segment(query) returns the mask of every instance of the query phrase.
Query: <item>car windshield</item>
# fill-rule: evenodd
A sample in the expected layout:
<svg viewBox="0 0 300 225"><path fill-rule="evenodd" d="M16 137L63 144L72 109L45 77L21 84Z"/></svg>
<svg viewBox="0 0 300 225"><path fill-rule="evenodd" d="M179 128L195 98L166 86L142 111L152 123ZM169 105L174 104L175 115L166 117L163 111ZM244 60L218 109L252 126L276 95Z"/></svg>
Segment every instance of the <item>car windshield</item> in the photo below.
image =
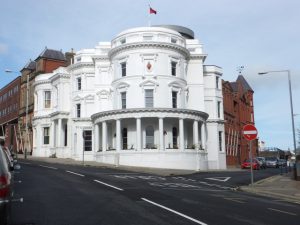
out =
<svg viewBox="0 0 300 225"><path fill-rule="evenodd" d="M269 161L276 161L278 159L275 157L266 157L266 160Z"/></svg>
<svg viewBox="0 0 300 225"><path fill-rule="evenodd" d="M251 162L251 160L249 159L247 159L243 162ZM252 162L255 162L257 160L253 159L252 158Z"/></svg>

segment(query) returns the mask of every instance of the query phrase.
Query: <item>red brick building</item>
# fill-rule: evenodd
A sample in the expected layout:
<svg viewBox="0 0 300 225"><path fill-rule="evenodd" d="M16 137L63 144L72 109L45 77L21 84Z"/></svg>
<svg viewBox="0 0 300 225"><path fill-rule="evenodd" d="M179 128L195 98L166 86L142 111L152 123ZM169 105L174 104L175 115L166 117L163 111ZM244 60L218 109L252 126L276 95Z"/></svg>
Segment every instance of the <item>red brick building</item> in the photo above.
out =
<svg viewBox="0 0 300 225"><path fill-rule="evenodd" d="M25 65L23 69L20 71L22 74L21 78L20 97L19 95L20 100L19 117L20 135L23 141L23 145L19 147L22 152L26 149L29 154L32 150L32 142L33 138L32 133L32 121L34 110L34 88L33 88L35 77L41 74L46 73L50 73L54 70L60 67L69 65L74 54L75 53L66 53L66 55L61 51L49 49L45 48L43 52L34 60L36 61L31 61ZM26 132L26 110L27 112L27 122L28 132ZM27 87L28 89L28 101L27 98Z"/></svg>
<svg viewBox="0 0 300 225"><path fill-rule="evenodd" d="M18 129L19 104L19 102L21 77L19 76L12 81L0 90L0 137L5 140L5 146L9 147L16 151L18 147L18 141L17 137Z"/></svg>
<svg viewBox="0 0 300 225"><path fill-rule="evenodd" d="M223 102L224 106L225 132L225 137L226 157L227 165L240 165L243 160L249 158L249 142L243 137L241 132L244 125L249 124L255 124L254 119L254 113L253 96L254 92L248 83L242 75L239 75L235 82L222 81ZM252 151L254 156L257 155L258 149L258 141L254 140L252 143Z"/></svg>

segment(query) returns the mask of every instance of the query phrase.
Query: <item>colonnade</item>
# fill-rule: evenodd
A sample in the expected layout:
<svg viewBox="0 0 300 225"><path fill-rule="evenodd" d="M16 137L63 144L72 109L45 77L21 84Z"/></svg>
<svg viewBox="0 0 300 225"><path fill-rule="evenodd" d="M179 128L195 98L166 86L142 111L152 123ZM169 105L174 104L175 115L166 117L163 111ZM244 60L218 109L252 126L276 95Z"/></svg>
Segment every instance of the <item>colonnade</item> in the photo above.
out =
<svg viewBox="0 0 300 225"><path fill-rule="evenodd" d="M93 125L94 129L94 135L93 140L94 138L94 148L97 152L101 147L103 152L107 151L108 141L108 122L114 120L107 120ZM200 144L202 147L202 149L206 149L206 126L205 122L197 120L193 120L193 144L195 149L198 150L200 149ZM137 117L139 118L135 118L136 122L136 150L141 152L142 148L142 117ZM159 141L157 142L159 145L159 150L165 150L164 135L164 118L159 117L158 120L158 129L159 129L158 133ZM188 119L179 118L179 149L182 150L186 149L185 146L185 125L184 121ZM121 143L122 139L121 134L122 134L121 129L121 119L115 119L115 124L116 150L118 153L121 149L122 144ZM201 128L201 135L200 139L201 143L199 141L199 121ZM100 125L102 128L101 136L102 142L100 147ZM122 119L125 120L127 119Z"/></svg>

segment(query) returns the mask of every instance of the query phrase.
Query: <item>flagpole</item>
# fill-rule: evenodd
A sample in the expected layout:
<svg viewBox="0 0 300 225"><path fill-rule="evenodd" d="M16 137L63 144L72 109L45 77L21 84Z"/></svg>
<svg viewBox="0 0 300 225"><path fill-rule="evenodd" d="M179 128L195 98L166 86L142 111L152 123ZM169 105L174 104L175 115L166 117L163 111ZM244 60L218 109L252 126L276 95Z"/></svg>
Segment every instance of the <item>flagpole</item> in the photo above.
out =
<svg viewBox="0 0 300 225"><path fill-rule="evenodd" d="M148 4L149 8L148 6L148 27L152 26L151 25L151 18L150 17L151 15L149 11L150 9L150 4Z"/></svg>

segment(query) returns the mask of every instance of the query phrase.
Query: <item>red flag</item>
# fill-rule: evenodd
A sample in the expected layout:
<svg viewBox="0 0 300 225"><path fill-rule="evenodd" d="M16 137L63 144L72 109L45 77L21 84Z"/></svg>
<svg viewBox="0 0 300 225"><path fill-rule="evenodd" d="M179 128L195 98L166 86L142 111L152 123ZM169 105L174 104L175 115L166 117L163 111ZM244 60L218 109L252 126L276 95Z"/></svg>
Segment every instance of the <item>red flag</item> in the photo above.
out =
<svg viewBox="0 0 300 225"><path fill-rule="evenodd" d="M152 8L149 6L150 8L150 14L157 14L157 11Z"/></svg>

